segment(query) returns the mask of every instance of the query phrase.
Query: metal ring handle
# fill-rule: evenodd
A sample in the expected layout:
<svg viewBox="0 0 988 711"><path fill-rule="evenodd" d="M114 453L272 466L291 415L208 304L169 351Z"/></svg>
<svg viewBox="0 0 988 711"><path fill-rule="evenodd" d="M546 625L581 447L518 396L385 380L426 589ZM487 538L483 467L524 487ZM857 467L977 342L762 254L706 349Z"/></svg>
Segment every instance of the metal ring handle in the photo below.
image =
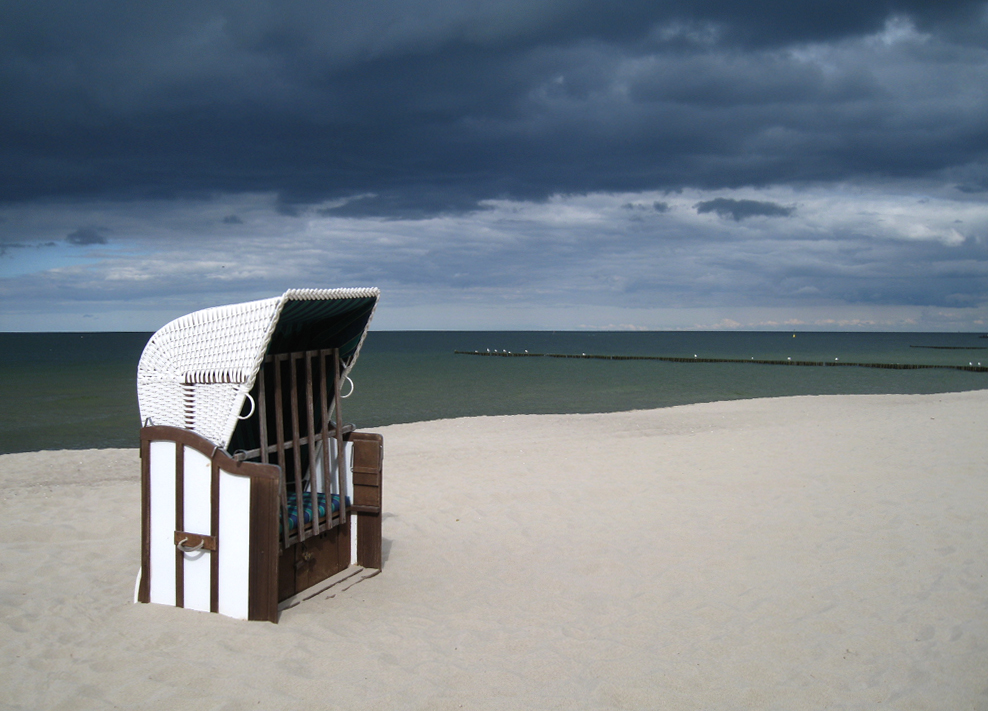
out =
<svg viewBox="0 0 988 711"><path fill-rule="evenodd" d="M355 387L353 382L349 376L346 376L346 381L349 382L351 387L349 392L345 395L340 395L341 399L345 399L349 397L353 394Z"/></svg>
<svg viewBox="0 0 988 711"><path fill-rule="evenodd" d="M201 540L198 546L192 547L187 547L183 545L188 539L188 537L184 538L176 544L177 548L184 553L191 553L196 552L202 549L205 543L205 540Z"/></svg>
<svg viewBox="0 0 988 711"><path fill-rule="evenodd" d="M253 414L255 410L255 402L250 393L246 393L245 396L250 402L251 406L250 412L244 416L237 416L237 420L245 420L250 418Z"/></svg>

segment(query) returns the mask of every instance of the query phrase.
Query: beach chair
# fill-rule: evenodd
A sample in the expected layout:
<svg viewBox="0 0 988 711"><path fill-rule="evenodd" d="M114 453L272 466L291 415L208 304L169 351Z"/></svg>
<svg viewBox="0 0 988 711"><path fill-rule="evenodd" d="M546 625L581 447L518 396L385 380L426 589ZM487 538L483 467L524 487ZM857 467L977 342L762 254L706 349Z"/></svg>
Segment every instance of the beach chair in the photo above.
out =
<svg viewBox="0 0 988 711"><path fill-rule="evenodd" d="M280 297L193 312L164 326L151 337L139 362L137 382L141 418L142 506L142 565L137 584L137 600L219 613L240 619L278 621L279 602L286 601L353 565L381 568L381 500L383 440L380 435L359 432L341 420L341 400L363 343L379 297L378 289L289 290Z"/></svg>

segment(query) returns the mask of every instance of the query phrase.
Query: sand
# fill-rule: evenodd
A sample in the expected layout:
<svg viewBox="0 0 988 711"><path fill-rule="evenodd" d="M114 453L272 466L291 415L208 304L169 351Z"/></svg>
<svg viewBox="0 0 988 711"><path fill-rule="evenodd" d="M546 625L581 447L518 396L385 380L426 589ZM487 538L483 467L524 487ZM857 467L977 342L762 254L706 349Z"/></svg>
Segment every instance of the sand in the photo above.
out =
<svg viewBox="0 0 988 711"><path fill-rule="evenodd" d="M349 587L343 585L283 613L278 626L132 602L139 557L139 471L137 449L46 452L0 456L0 707L11 709L855 709L988 709L988 391L926 396L837 396L764 399L602 415L483 417L386 427L384 571Z"/></svg>

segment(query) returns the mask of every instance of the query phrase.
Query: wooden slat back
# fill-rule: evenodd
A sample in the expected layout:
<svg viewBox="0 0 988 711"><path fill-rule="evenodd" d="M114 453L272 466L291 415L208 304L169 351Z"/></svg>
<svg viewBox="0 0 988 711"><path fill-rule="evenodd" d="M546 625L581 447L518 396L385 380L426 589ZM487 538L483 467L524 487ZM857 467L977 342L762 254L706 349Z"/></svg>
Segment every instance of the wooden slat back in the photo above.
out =
<svg viewBox="0 0 988 711"><path fill-rule="evenodd" d="M345 499L353 493L346 490L346 453L343 436L348 429L343 426L341 413L340 378L343 367L337 348L269 355L259 375L258 397L261 401L258 407L260 447L246 453L248 457L259 457L265 464L272 458L282 469L280 488L282 521L288 522L288 481L295 487L298 525L293 531L282 525L282 547L288 546L345 523L347 518ZM326 518L318 517L318 489L315 478L317 464L321 464L323 472L323 489L326 499ZM332 493L334 483L343 503L335 516L332 510ZM336 471L332 472L332 460L329 443L331 437L336 439L337 459ZM313 514L309 525L304 522L304 509L307 498ZM274 437L269 433L267 416L274 408ZM273 395L268 386L269 369L273 369Z"/></svg>
<svg viewBox="0 0 988 711"><path fill-rule="evenodd" d="M261 462L265 464L269 463L267 420L266 376L266 366L262 364L258 376L258 395L257 402L259 422L259 430L260 452Z"/></svg>
<svg viewBox="0 0 988 711"><path fill-rule="evenodd" d="M340 498L339 517L340 525L346 524L346 505L345 496L346 478L345 474L346 468L346 452L343 440L341 412L340 382L341 366L338 349L333 349L332 353L333 359L334 402L335 406L336 422L337 464L336 475L338 490Z"/></svg>
<svg viewBox="0 0 988 711"><path fill-rule="evenodd" d="M327 502L327 526L331 526L332 512L332 505L330 479L331 465L329 441L329 421L331 413L331 406L328 396L326 357L326 351L319 352L320 392L321 432L322 448L323 484Z"/></svg>
<svg viewBox="0 0 988 711"><path fill-rule="evenodd" d="M312 535L316 535L320 532L319 521L318 493L315 478L316 441L314 420L315 414L313 388L313 376L312 359L318 356L318 351L309 351L304 354L306 380L305 384L306 420L309 446L308 457L310 476L309 485L310 489L309 493L312 510ZM327 519L332 519L331 503L330 498L327 494ZM298 499L301 507L302 496L299 492ZM300 526L302 521L300 515Z"/></svg>
<svg viewBox="0 0 988 711"><path fill-rule="evenodd" d="M291 434L293 461L293 467L297 513L297 534L300 541L307 537L305 528L303 511L304 507L302 478L301 477L301 446L299 441L301 437L299 421L298 384L297 362L302 356L303 352L294 352L289 355L291 385L290 402L292 429Z"/></svg>
<svg viewBox="0 0 988 711"><path fill-rule="evenodd" d="M289 544L289 538L286 473L284 428L283 395L281 365L288 357L287 353L273 357L272 361L274 368L275 391L274 402L276 427L277 463L281 467L280 490L280 495L282 514L283 545L287 548Z"/></svg>
<svg viewBox="0 0 988 711"><path fill-rule="evenodd" d="M175 466L175 524L176 530L184 530L184 514L185 502L184 489L185 471L184 458L185 448L182 443L176 441ZM176 560L176 573L175 577L176 589L176 607L184 608L184 555L177 547L175 552Z"/></svg>

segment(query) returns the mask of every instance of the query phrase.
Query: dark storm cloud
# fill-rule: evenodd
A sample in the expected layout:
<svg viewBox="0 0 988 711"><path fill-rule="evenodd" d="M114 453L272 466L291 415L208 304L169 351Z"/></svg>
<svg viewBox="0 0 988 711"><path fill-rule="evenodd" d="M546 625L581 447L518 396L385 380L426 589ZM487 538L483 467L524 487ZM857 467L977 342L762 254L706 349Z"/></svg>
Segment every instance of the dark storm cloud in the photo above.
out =
<svg viewBox="0 0 988 711"><path fill-rule="evenodd" d="M355 217L386 216L392 219L423 219L436 214L455 214L472 211L478 209L477 197L461 192L454 188L417 188L413 190L397 191L387 193L358 196L337 207L325 208L318 211L322 216Z"/></svg>
<svg viewBox="0 0 988 711"><path fill-rule="evenodd" d="M51 241L39 243L34 243L12 242L0 239L0 257L11 255L11 250L34 249L39 249L53 247L57 244Z"/></svg>
<svg viewBox="0 0 988 711"><path fill-rule="evenodd" d="M4 242L0 241L0 257L7 256L11 250L23 249L27 247L28 245L22 243L14 242Z"/></svg>
<svg viewBox="0 0 988 711"><path fill-rule="evenodd" d="M988 192L988 179L987 179L974 183L960 184L956 186L956 189L963 193L972 194L976 194Z"/></svg>
<svg viewBox="0 0 988 711"><path fill-rule="evenodd" d="M792 215L796 208L783 206L775 203L742 199L717 198L707 201L701 201L694 206L699 214L714 212L723 217L730 217L736 221L755 216L783 217Z"/></svg>
<svg viewBox="0 0 988 711"><path fill-rule="evenodd" d="M629 203L622 205L623 209L634 211L654 211L660 213L668 212L670 208L669 203L662 201L655 201L650 204L638 203Z"/></svg>
<svg viewBox="0 0 988 711"><path fill-rule="evenodd" d="M286 214L309 202L353 197L332 214L403 217L467 211L486 198L509 196L540 199L552 194L694 186L712 188L868 177L936 177L964 169L964 190L988 178L988 134L983 77L987 69L985 2L897 0L842 2L712 0L609 3L586 0L296 2L87 3L20 0L0 8L0 200L10 202L49 197L169 197L227 192L278 192ZM883 48L853 45L892 21L925 34L924 39Z"/></svg>
<svg viewBox="0 0 988 711"><path fill-rule="evenodd" d="M96 244L107 244L107 239L99 229L91 227L82 227L67 235L66 240L69 244L80 246L84 246Z"/></svg>

